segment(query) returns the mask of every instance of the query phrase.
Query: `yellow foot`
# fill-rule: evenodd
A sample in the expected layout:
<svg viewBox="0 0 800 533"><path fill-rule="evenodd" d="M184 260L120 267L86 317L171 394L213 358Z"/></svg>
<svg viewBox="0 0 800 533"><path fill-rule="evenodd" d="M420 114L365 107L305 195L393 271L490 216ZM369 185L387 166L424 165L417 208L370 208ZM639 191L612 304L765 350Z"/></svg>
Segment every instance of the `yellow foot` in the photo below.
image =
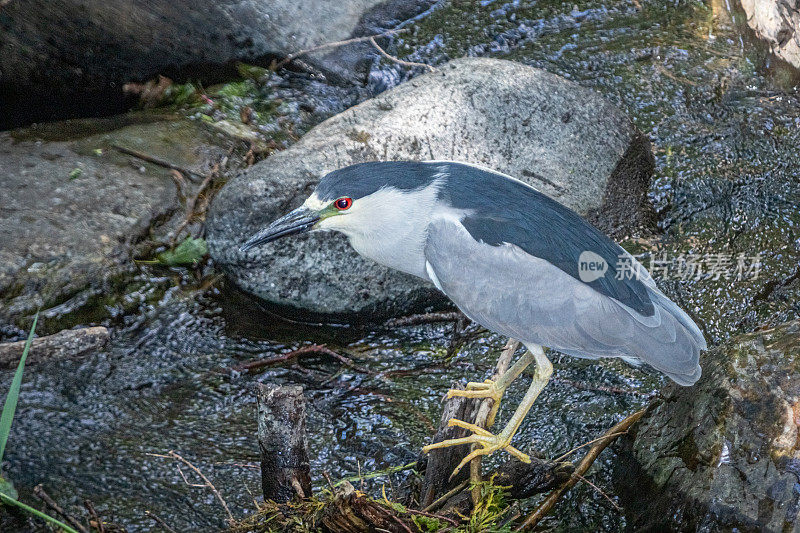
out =
<svg viewBox="0 0 800 533"><path fill-rule="evenodd" d="M469 382L466 387L466 390L458 389L450 389L447 394L447 399L457 396L469 398L492 398L497 404L501 400L505 390L497 386L495 381L488 379L483 382Z"/></svg>
<svg viewBox="0 0 800 533"><path fill-rule="evenodd" d="M490 428L493 424L498 411L505 391L505 387L499 386L496 381L488 379L483 382L468 382L466 390L458 389L450 389L447 394L447 399L457 396L469 398L484 399L489 399L493 400L492 406L486 420L486 426Z"/></svg>
<svg viewBox="0 0 800 533"><path fill-rule="evenodd" d="M460 427L472 431L473 435L466 437L444 441L425 446L422 450L425 454L432 450L464 444L477 444L482 446L474 450L462 460L451 475L451 480L467 464L473 459L479 456L492 454L496 451L503 449L524 463L531 463L530 457L517 449L510 445L512 435L505 435L505 431L499 435L495 435L476 425L456 419L450 419L448 423L449 427Z"/></svg>

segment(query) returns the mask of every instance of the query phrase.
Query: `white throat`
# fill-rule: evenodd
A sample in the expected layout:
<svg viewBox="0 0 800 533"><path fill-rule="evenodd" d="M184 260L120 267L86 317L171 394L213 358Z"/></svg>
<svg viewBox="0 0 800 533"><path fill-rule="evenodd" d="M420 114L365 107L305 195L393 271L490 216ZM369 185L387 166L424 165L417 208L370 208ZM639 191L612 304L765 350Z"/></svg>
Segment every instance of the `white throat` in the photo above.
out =
<svg viewBox="0 0 800 533"><path fill-rule="evenodd" d="M416 191L405 191L390 187L384 188L368 196L355 200L350 210L344 214L327 218L319 224L319 229L334 229L347 235L353 248L361 255L384 265L429 280L425 266L424 248L427 237L427 228L437 207L438 182L433 182L430 186ZM320 201L313 196L306 203L313 204Z"/></svg>

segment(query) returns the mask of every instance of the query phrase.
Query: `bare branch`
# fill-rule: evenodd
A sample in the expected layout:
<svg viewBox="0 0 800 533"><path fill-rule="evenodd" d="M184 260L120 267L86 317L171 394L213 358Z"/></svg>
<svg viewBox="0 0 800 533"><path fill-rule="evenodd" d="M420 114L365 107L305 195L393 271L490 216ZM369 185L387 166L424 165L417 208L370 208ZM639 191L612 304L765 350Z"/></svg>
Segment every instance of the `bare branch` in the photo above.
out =
<svg viewBox="0 0 800 533"><path fill-rule="evenodd" d="M589 485L597 492L601 495L612 504L617 511L621 511L621 507L606 494L605 492L592 482L583 476L578 474L579 479L583 482L587 483Z"/></svg>
<svg viewBox="0 0 800 533"><path fill-rule="evenodd" d="M491 379L496 381L508 370L512 358L520 344L519 341L510 338L505 345L497 363L495 372ZM470 462L470 480L473 486L471 493L474 506L477 506L481 497L481 491L479 483L482 481L481 476L481 456L477 456ZM484 428L493 424L496 411L493 399L486 399L481 404L475 418L475 424ZM473 450L477 449L477 445L473 445Z"/></svg>
<svg viewBox="0 0 800 533"><path fill-rule="evenodd" d="M274 71L280 68L301 56L325 49L338 47L356 43L369 41L379 37L384 37L406 31L408 30L401 29L397 30L390 30L379 34L326 43L290 54L286 56L280 62L274 62L269 68Z"/></svg>
<svg viewBox="0 0 800 533"><path fill-rule="evenodd" d="M223 507L231 522L235 520L227 504L218 490L213 484L197 467L177 453L171 450L166 454L161 454L147 453L148 456L173 459L181 462L191 469L204 481L203 485L189 483L187 479L180 468L178 466L178 470L186 483L190 486L206 488L210 489Z"/></svg>
<svg viewBox="0 0 800 533"><path fill-rule="evenodd" d="M552 492L526 519L516 531L531 530L549 513L563 494L574 486L578 481L583 480L583 476L604 449L620 435L626 433L628 429L644 415L646 409L642 409L625 418L610 429L594 444L570 477L562 486Z"/></svg>
<svg viewBox="0 0 800 533"><path fill-rule="evenodd" d="M46 493L41 484L34 486L33 494L38 498L44 502L46 506L62 517L73 527L81 533L89 533L86 527L74 517L70 515Z"/></svg>
<svg viewBox="0 0 800 533"><path fill-rule="evenodd" d="M381 47L377 43L374 38L370 37L369 42L374 46L381 56L395 63L399 64L403 66L412 67L423 67L428 69L429 71L434 72L436 69L432 66L425 63L413 62L405 61L398 58L389 54Z"/></svg>

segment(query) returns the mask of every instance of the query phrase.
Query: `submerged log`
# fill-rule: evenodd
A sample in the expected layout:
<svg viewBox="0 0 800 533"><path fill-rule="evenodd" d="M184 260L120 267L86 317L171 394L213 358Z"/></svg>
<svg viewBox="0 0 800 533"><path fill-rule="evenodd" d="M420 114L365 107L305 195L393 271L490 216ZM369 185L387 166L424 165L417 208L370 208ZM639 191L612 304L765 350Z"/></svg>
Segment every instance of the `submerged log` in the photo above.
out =
<svg viewBox="0 0 800 533"><path fill-rule="evenodd" d="M76 329L64 330L52 335L33 339L26 363L27 365L53 360L78 357L92 351L97 351L101 349L107 344L110 335L108 329L101 326ZM0 368L10 368L17 365L24 349L25 341L0 343Z"/></svg>
<svg viewBox="0 0 800 533"><path fill-rule="evenodd" d="M262 489L265 500L278 502L286 502L297 496L304 498L311 496L311 483L305 424L305 400L301 386L283 386L259 384L257 391L258 421L258 437L261 456Z"/></svg>

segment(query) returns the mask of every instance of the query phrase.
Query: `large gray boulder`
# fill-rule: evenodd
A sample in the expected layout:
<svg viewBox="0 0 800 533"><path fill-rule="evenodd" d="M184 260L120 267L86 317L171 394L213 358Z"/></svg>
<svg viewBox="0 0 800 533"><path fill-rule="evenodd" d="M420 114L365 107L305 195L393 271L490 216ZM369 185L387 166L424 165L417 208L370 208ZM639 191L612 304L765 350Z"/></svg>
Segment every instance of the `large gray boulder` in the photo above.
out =
<svg viewBox="0 0 800 533"><path fill-rule="evenodd" d="M800 3L796 0L741 0L741 5L747 17L747 23L757 36L768 43L773 53L796 68L800 69Z"/></svg>
<svg viewBox="0 0 800 533"><path fill-rule="evenodd" d="M262 63L323 44L383 31L425 10L434 0L353 0L336 2L327 0L272 0L268 2L254 2L250 0L226 0L200 3L190 0L106 0L101 2L86 0L31 0L24 2L0 2L0 129L16 123L50 118L52 114L87 113L101 105L107 112L123 108L122 85L127 82L143 81L161 74L177 78L216 82L234 61ZM353 81L364 77L369 63L370 44L357 43L342 47L328 48L304 57L305 61L328 73Z"/></svg>
<svg viewBox="0 0 800 533"><path fill-rule="evenodd" d="M621 111L590 90L552 74L510 61L468 57L447 64L435 72L420 76L323 122L286 151L277 153L230 181L214 200L207 224L209 249L213 258L238 286L272 304L334 319L353 318L377 319L440 304L441 298L431 285L360 258L339 234L316 233L283 240L241 255L237 248L246 238L283 213L301 204L325 173L354 163L376 160L454 160L480 164L515 176L590 218L602 228L617 235L648 221L646 194L653 166L649 143Z"/></svg>
<svg viewBox="0 0 800 533"><path fill-rule="evenodd" d="M702 356L703 376L694 387L681 387L671 383L662 393L662 398L652 406L631 432L633 436L621 450L615 473L630 529L636 531L800 531L798 480L800 473L800 321L793 321L772 329L736 337Z"/></svg>

